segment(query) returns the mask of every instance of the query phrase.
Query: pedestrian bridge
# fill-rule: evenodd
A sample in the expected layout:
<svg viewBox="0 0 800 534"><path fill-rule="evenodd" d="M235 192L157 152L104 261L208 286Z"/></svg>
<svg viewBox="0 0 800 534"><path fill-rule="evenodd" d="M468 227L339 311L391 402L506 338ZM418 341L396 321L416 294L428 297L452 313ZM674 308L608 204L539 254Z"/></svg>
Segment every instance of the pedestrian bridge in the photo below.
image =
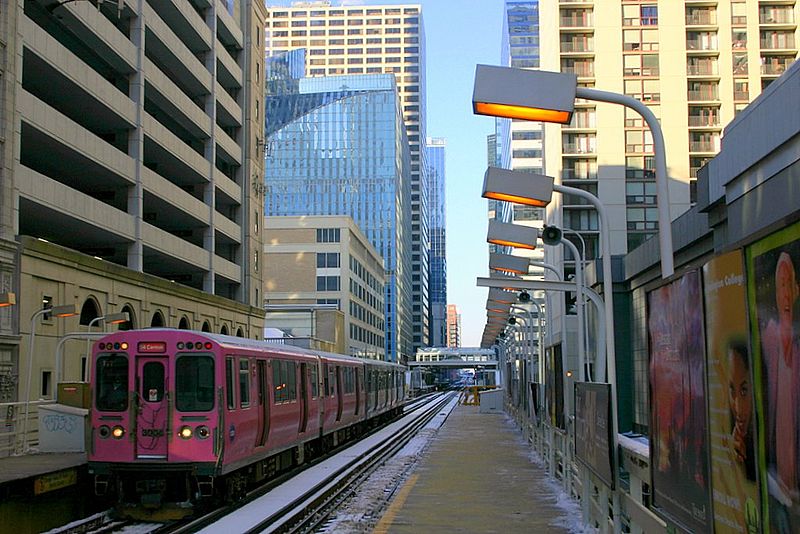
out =
<svg viewBox="0 0 800 534"><path fill-rule="evenodd" d="M472 368L497 369L497 356L494 350L490 349L458 347L460 348L426 348L417 350L415 361L408 361L409 369L420 368L434 368L457 369Z"/></svg>

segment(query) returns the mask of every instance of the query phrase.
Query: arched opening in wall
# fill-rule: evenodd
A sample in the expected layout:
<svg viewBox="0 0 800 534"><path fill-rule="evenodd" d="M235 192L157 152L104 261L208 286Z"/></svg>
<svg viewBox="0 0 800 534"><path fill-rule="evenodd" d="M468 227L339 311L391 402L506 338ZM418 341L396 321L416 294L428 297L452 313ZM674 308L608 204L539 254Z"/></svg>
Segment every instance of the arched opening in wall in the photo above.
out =
<svg viewBox="0 0 800 534"><path fill-rule="evenodd" d="M210 323L209 325L208 321L204 321L202 326L201 329L202 332L211 332Z"/></svg>
<svg viewBox="0 0 800 534"><path fill-rule="evenodd" d="M244 334L241 328L238 328L237 331L236 336L239 337L244 337Z"/></svg>
<svg viewBox="0 0 800 534"><path fill-rule="evenodd" d="M90 297L86 299L81 308L79 324L83 326L88 326L95 319L101 316L100 314L99 307L95 299ZM96 321L93 326L97 324Z"/></svg>
<svg viewBox="0 0 800 534"><path fill-rule="evenodd" d="M189 330L190 328L189 322L187 318L184 315L180 320L178 328L180 329Z"/></svg>
<svg viewBox="0 0 800 534"><path fill-rule="evenodd" d="M122 312L126 312L128 315L128 321L117 324L117 330L121 331L125 331L129 330L136 329L136 318L134 312L133 307L127 304L122 308Z"/></svg>
<svg viewBox="0 0 800 534"><path fill-rule="evenodd" d="M223 335L228 335L228 330L227 325L225 325L223 324L220 330L220 333Z"/></svg>
<svg viewBox="0 0 800 534"><path fill-rule="evenodd" d="M165 322L163 314L159 311L156 311L153 315L150 325L152 327L165 327Z"/></svg>

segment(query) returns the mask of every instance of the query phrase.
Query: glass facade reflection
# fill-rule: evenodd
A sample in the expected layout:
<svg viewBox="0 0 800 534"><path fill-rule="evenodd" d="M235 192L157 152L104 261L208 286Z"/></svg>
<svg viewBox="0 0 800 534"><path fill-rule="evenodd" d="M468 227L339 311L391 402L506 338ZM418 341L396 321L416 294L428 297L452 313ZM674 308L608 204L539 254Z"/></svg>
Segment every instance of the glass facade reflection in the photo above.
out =
<svg viewBox="0 0 800 534"><path fill-rule="evenodd" d="M299 92L266 96L268 154L265 166L266 201L265 215L350 215L384 259L386 271L385 295L387 360L396 361L412 354L411 325L411 173L411 158L394 76L381 74L300 79Z"/></svg>
<svg viewBox="0 0 800 534"><path fill-rule="evenodd" d="M428 158L429 222L430 239L431 243L430 252L429 284L430 290L430 317L431 345L435 347L446 347L447 283L446 246L445 159L446 143L444 138L428 138L426 146Z"/></svg>

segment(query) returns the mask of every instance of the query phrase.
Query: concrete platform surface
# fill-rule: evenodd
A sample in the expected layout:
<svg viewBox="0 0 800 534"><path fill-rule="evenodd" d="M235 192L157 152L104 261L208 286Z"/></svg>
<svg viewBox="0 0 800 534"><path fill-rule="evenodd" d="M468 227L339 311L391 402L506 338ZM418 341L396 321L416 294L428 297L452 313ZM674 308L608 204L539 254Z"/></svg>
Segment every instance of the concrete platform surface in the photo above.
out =
<svg viewBox="0 0 800 534"><path fill-rule="evenodd" d="M504 413L480 413L476 406L457 406L445 422L420 465L400 490L373 533L403 534L408 533L546 533L573 532L568 525L579 525L579 506L571 500L565 504L555 483L548 480L545 469L532 461L530 448L512 422Z"/></svg>
<svg viewBox="0 0 800 534"><path fill-rule="evenodd" d="M55 472L87 464L87 454L83 451L73 453L43 453L14 456L0 458L0 484Z"/></svg>

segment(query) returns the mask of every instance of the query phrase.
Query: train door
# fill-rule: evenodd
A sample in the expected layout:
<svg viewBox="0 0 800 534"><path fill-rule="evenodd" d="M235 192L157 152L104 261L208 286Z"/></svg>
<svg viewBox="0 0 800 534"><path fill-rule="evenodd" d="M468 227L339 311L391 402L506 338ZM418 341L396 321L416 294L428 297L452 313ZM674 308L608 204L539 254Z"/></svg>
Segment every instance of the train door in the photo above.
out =
<svg viewBox="0 0 800 534"><path fill-rule="evenodd" d="M308 413L308 406L309 402L307 382L308 380L308 363L301 363L300 368L300 406L301 412L299 432L301 433L305 433L307 429Z"/></svg>
<svg viewBox="0 0 800 534"><path fill-rule="evenodd" d="M136 454L138 458L147 459L167 459L168 445L169 397L165 390L168 383L167 358L149 356L137 356L137 373L136 448Z"/></svg>
<svg viewBox="0 0 800 534"><path fill-rule="evenodd" d="M342 367L337 365L335 368L335 377L334 382L337 399L337 412L336 421L340 421L342 416L343 408Z"/></svg>
<svg viewBox="0 0 800 534"><path fill-rule="evenodd" d="M270 426L270 405L267 366L267 360L257 360L258 402L258 429L257 446L264 446L268 438Z"/></svg>

